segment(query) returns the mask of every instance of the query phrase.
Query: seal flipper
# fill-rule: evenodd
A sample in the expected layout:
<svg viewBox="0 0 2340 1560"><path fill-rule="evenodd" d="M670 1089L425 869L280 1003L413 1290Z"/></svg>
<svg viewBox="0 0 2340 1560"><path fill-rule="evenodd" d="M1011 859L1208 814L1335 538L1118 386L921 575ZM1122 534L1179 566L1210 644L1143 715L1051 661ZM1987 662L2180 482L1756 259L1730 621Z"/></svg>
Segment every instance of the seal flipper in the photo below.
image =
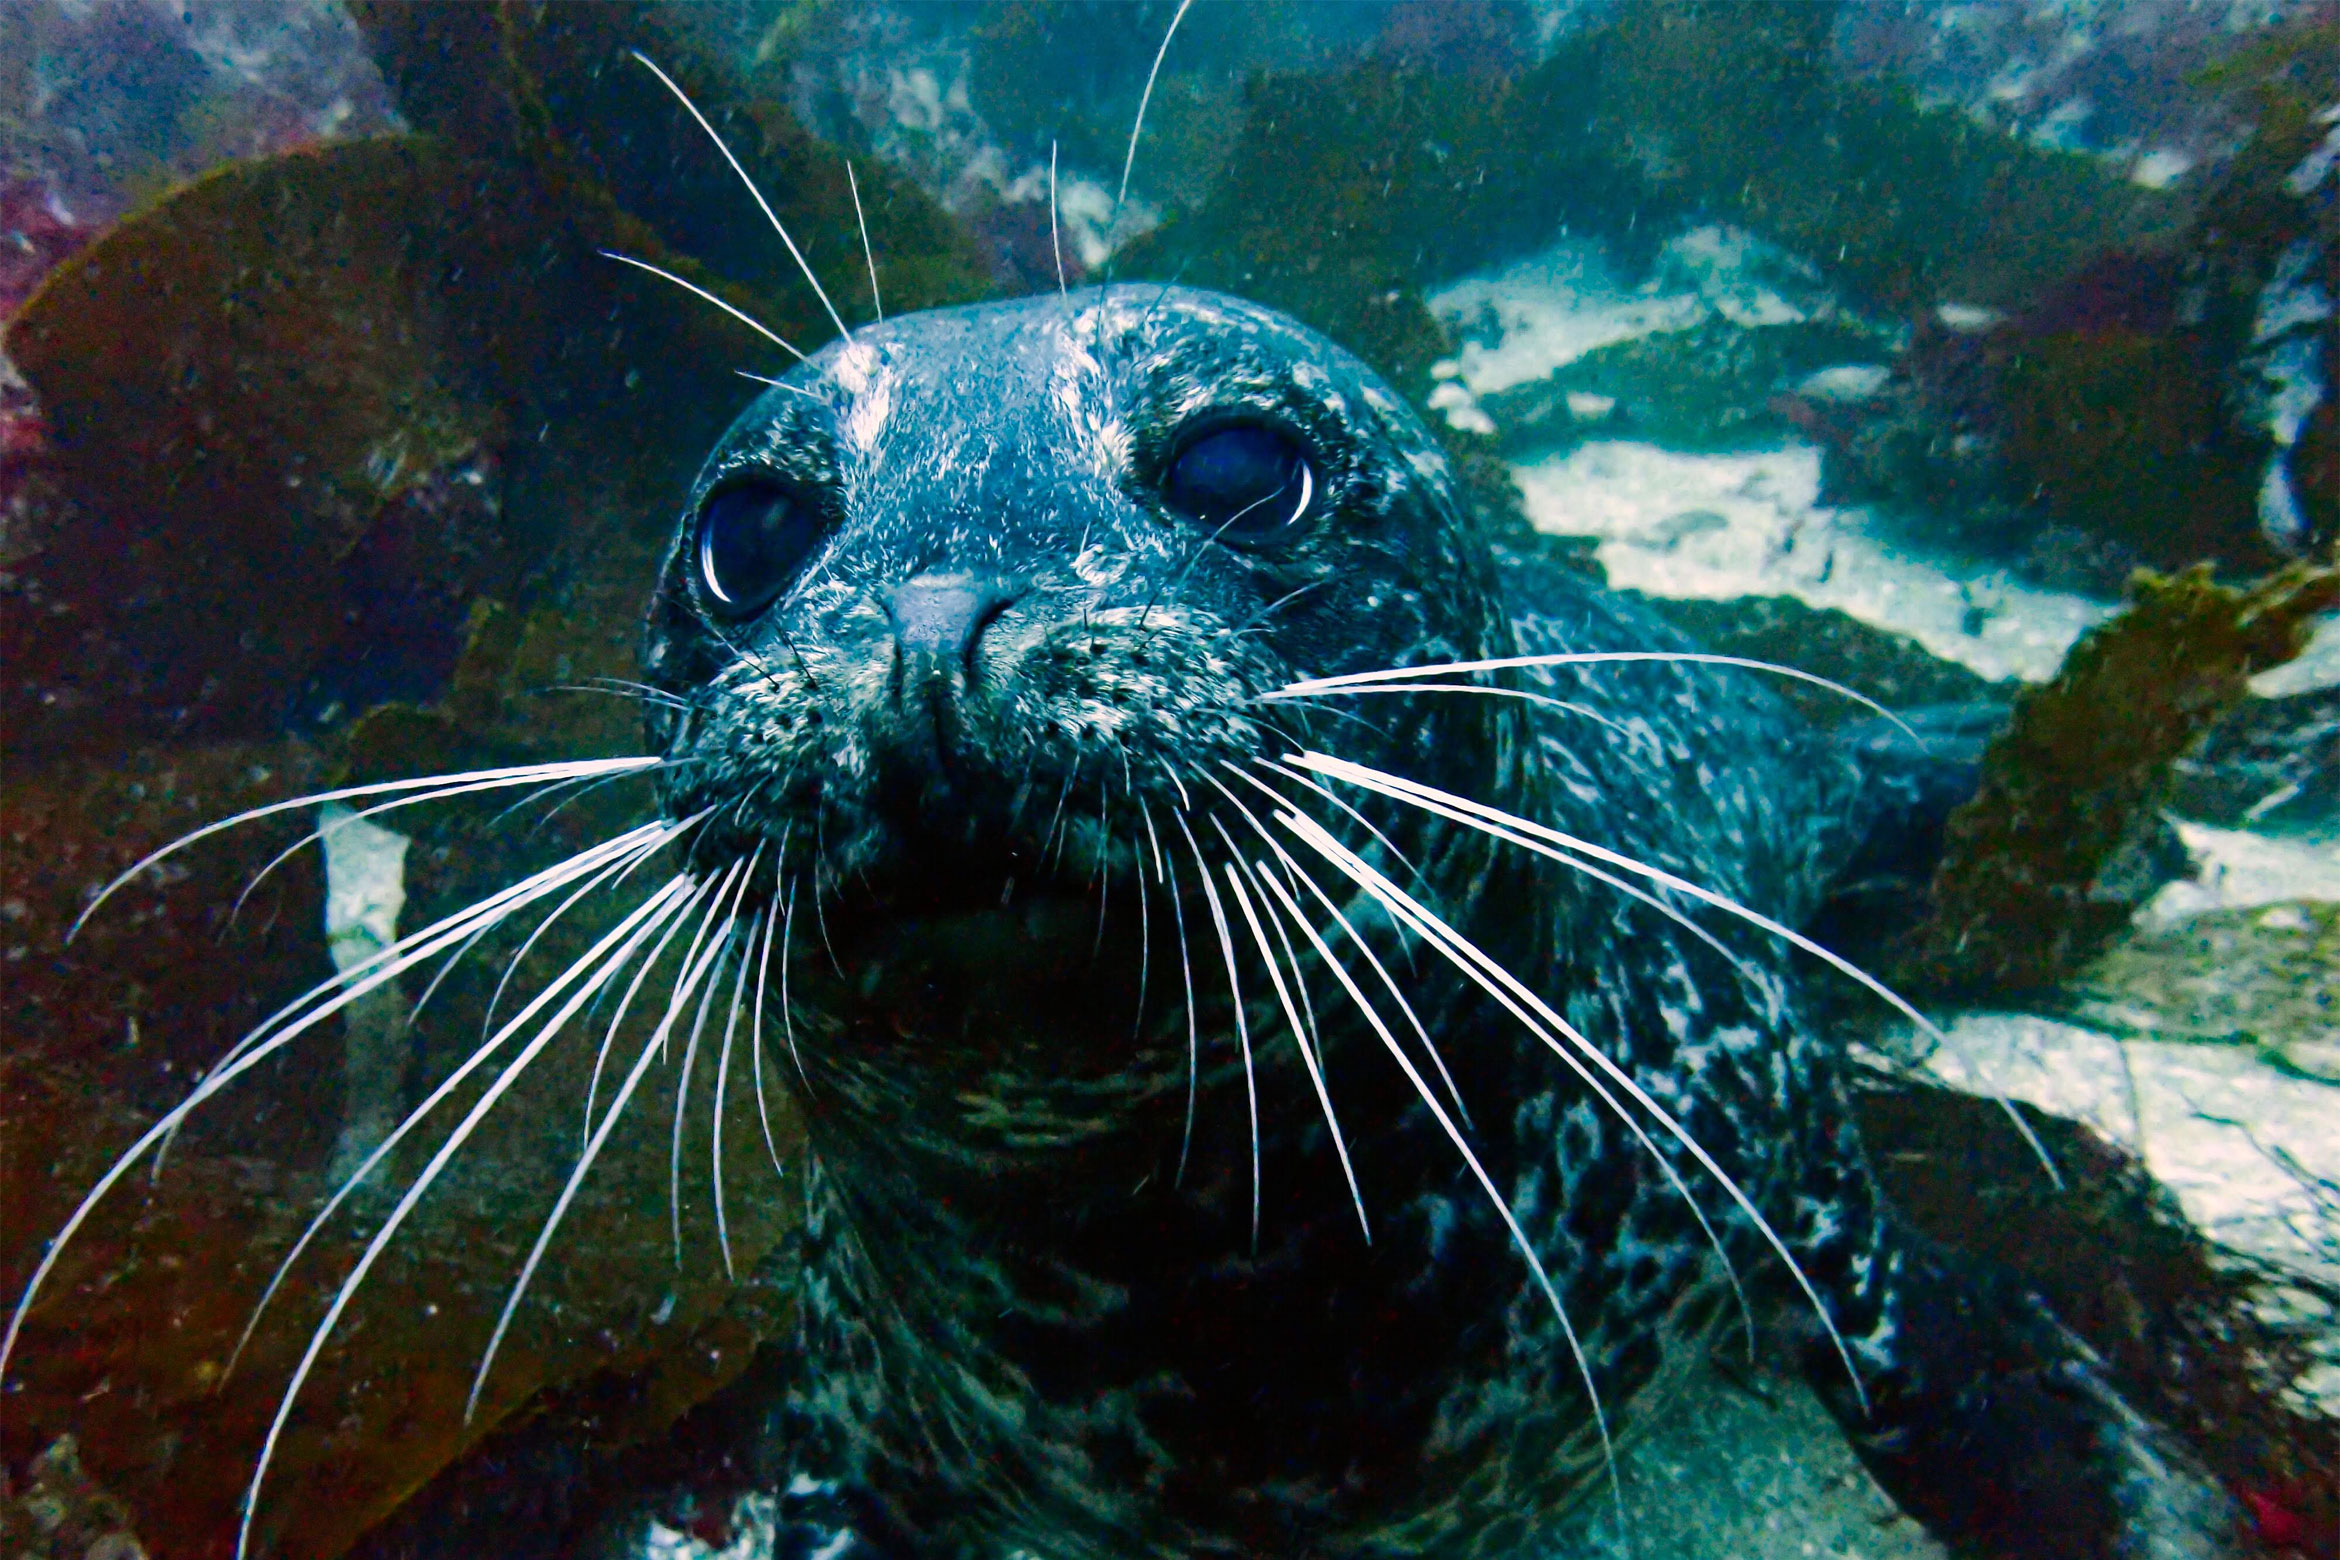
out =
<svg viewBox="0 0 2340 1560"><path fill-rule="evenodd" d="M2174 1436L2138 1413L2112 1388L2102 1361L2023 1290L1902 1230L1874 1203L1864 1259L1846 1264L1841 1226L1827 1241L1848 1281L1840 1327L1862 1324L1854 1345L1868 1399L1865 1406L1852 1390L1839 1355L1824 1339L1807 1346L1805 1368L1863 1462L1899 1505L1958 1552L1998 1560L2239 1560L2244 1553L2238 1508Z"/></svg>

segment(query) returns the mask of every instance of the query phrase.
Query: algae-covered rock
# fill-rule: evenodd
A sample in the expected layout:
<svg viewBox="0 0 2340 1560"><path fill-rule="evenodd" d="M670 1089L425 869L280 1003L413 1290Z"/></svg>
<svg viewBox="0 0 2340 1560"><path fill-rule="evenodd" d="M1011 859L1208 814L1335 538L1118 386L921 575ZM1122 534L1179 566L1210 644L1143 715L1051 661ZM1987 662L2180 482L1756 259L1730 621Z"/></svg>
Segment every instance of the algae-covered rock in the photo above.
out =
<svg viewBox="0 0 2340 1560"><path fill-rule="evenodd" d="M2199 913L2172 927L2136 933L2109 948L2078 973L2071 987L2081 1022L2158 1038L2254 1044L2308 1072L2332 1073L2332 1048L2340 1043L2340 905L2304 902Z"/></svg>
<svg viewBox="0 0 2340 1560"><path fill-rule="evenodd" d="M2130 610L2082 638L2054 681L2019 696L2011 726L1986 755L1981 793L1950 820L1948 852L1933 881L1933 916L1912 934L1899 971L1904 983L1949 990L2028 988L2053 984L2118 932L2157 882L2130 869L2168 788L2173 765L2221 715L2245 697L2247 677L2294 658L2305 646L2315 615L2340 601L2340 571L2298 565L2246 589L2218 585L2205 567L2171 578L2140 575Z"/></svg>
<svg viewBox="0 0 2340 1560"><path fill-rule="evenodd" d="M1537 382L1480 396L1477 403L1494 422L1505 450L1532 455L1563 446L1590 432L1648 439L1679 449L1702 450L1734 447L1777 436L1795 425L1776 399L1824 369L1878 359L1886 346L1879 334L1854 324L1821 321L1749 326L1715 316L1685 330L1662 332L1597 348Z"/></svg>

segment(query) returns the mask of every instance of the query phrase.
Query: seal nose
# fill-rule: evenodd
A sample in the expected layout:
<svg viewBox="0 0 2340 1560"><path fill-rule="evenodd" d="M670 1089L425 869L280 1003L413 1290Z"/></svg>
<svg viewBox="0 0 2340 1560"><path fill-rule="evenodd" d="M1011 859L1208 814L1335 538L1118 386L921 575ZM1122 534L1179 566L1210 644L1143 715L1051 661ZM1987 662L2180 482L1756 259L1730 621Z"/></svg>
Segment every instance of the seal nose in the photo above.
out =
<svg viewBox="0 0 2340 1560"><path fill-rule="evenodd" d="M971 674L974 656L983 632L1023 593L1011 582L991 576L952 575L920 575L892 589L883 601L904 663Z"/></svg>

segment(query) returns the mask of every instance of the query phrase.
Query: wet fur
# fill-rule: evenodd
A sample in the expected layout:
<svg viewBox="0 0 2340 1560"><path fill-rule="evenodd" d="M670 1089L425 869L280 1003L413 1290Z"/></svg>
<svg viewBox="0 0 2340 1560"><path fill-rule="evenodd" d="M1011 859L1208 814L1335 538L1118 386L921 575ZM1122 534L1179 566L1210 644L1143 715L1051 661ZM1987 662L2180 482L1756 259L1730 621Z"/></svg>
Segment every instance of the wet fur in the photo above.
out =
<svg viewBox="0 0 2340 1560"><path fill-rule="evenodd" d="M700 612L686 519L654 606L645 662L684 712L652 708L669 816L717 810L692 847L708 867L763 850L759 896L806 895L822 917L827 957L799 948L794 1023L811 1143L796 1349L770 1370L744 1455L778 1503L783 1554L1535 1554L1603 1473L1604 1449L1731 1312L1724 1258L1632 1132L1479 991L1392 933L1387 915L1287 832L1277 859L1256 778L1424 899L1592 1038L1728 1170L1785 1240L1846 1352L1811 1334L1813 1377L1887 1487L1940 1532L2000 1555L2222 1554L2231 1513L2158 1431L2126 1412L2053 1322L1902 1235L1875 1197L1828 1052L1800 1019L1796 970L1778 946L1719 923L1703 938L1631 897L1422 812L1355 797L1402 858L1265 761L1315 747L1594 839L1793 925L1863 832L1862 777L1741 674L1670 664L1529 671L1510 684L1579 706L1431 695L1275 702L1294 679L1487 655L1674 647L1605 592L1491 547L1458 500L1435 442L1361 365L1280 315L1210 293L1131 286L896 320L828 350L744 415L710 460L699 490L762 469L820 497L832 530L796 587L752 625L718 630ZM1470 1135L1565 1303L1563 1326L1416 1091L1387 1060L1253 871L1307 903L1310 873L1402 977L1470 1112ZM1233 412L1291 426L1322 462L1324 519L1272 557L1207 542L1154 496L1181 427ZM916 582L983 582L1007 601L957 667L903 642L888 593ZM1678 1153L1737 1273L1758 1274L1769 1248ZM1372 1239L1361 1232L1307 1064L1320 1056ZM1197 1111L1187 1140L1188 1021L1173 972L1182 958L1198 999Z"/></svg>

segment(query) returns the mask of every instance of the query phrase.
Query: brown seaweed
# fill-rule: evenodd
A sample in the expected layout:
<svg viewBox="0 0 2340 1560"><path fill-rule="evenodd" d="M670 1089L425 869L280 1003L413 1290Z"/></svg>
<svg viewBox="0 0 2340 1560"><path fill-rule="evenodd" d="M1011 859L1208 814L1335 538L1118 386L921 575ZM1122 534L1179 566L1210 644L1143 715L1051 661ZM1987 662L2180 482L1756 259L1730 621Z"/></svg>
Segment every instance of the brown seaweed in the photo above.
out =
<svg viewBox="0 0 2340 1560"><path fill-rule="evenodd" d="M2126 926L2138 903L2136 893L2115 881L2122 853L2133 850L2167 794L2173 766L2218 718L2245 698L2249 676L2292 660L2306 647L2316 615L2340 604L2340 570L2300 564L2245 588L2220 585L2205 565L2171 577L2138 575L2130 609L2082 638L2053 681L2019 695L2011 725L1985 755L1982 790L1949 821L1947 853L1932 882L1932 915L1910 936L1897 976L1903 983L1937 991L2020 990L2054 986Z"/></svg>

